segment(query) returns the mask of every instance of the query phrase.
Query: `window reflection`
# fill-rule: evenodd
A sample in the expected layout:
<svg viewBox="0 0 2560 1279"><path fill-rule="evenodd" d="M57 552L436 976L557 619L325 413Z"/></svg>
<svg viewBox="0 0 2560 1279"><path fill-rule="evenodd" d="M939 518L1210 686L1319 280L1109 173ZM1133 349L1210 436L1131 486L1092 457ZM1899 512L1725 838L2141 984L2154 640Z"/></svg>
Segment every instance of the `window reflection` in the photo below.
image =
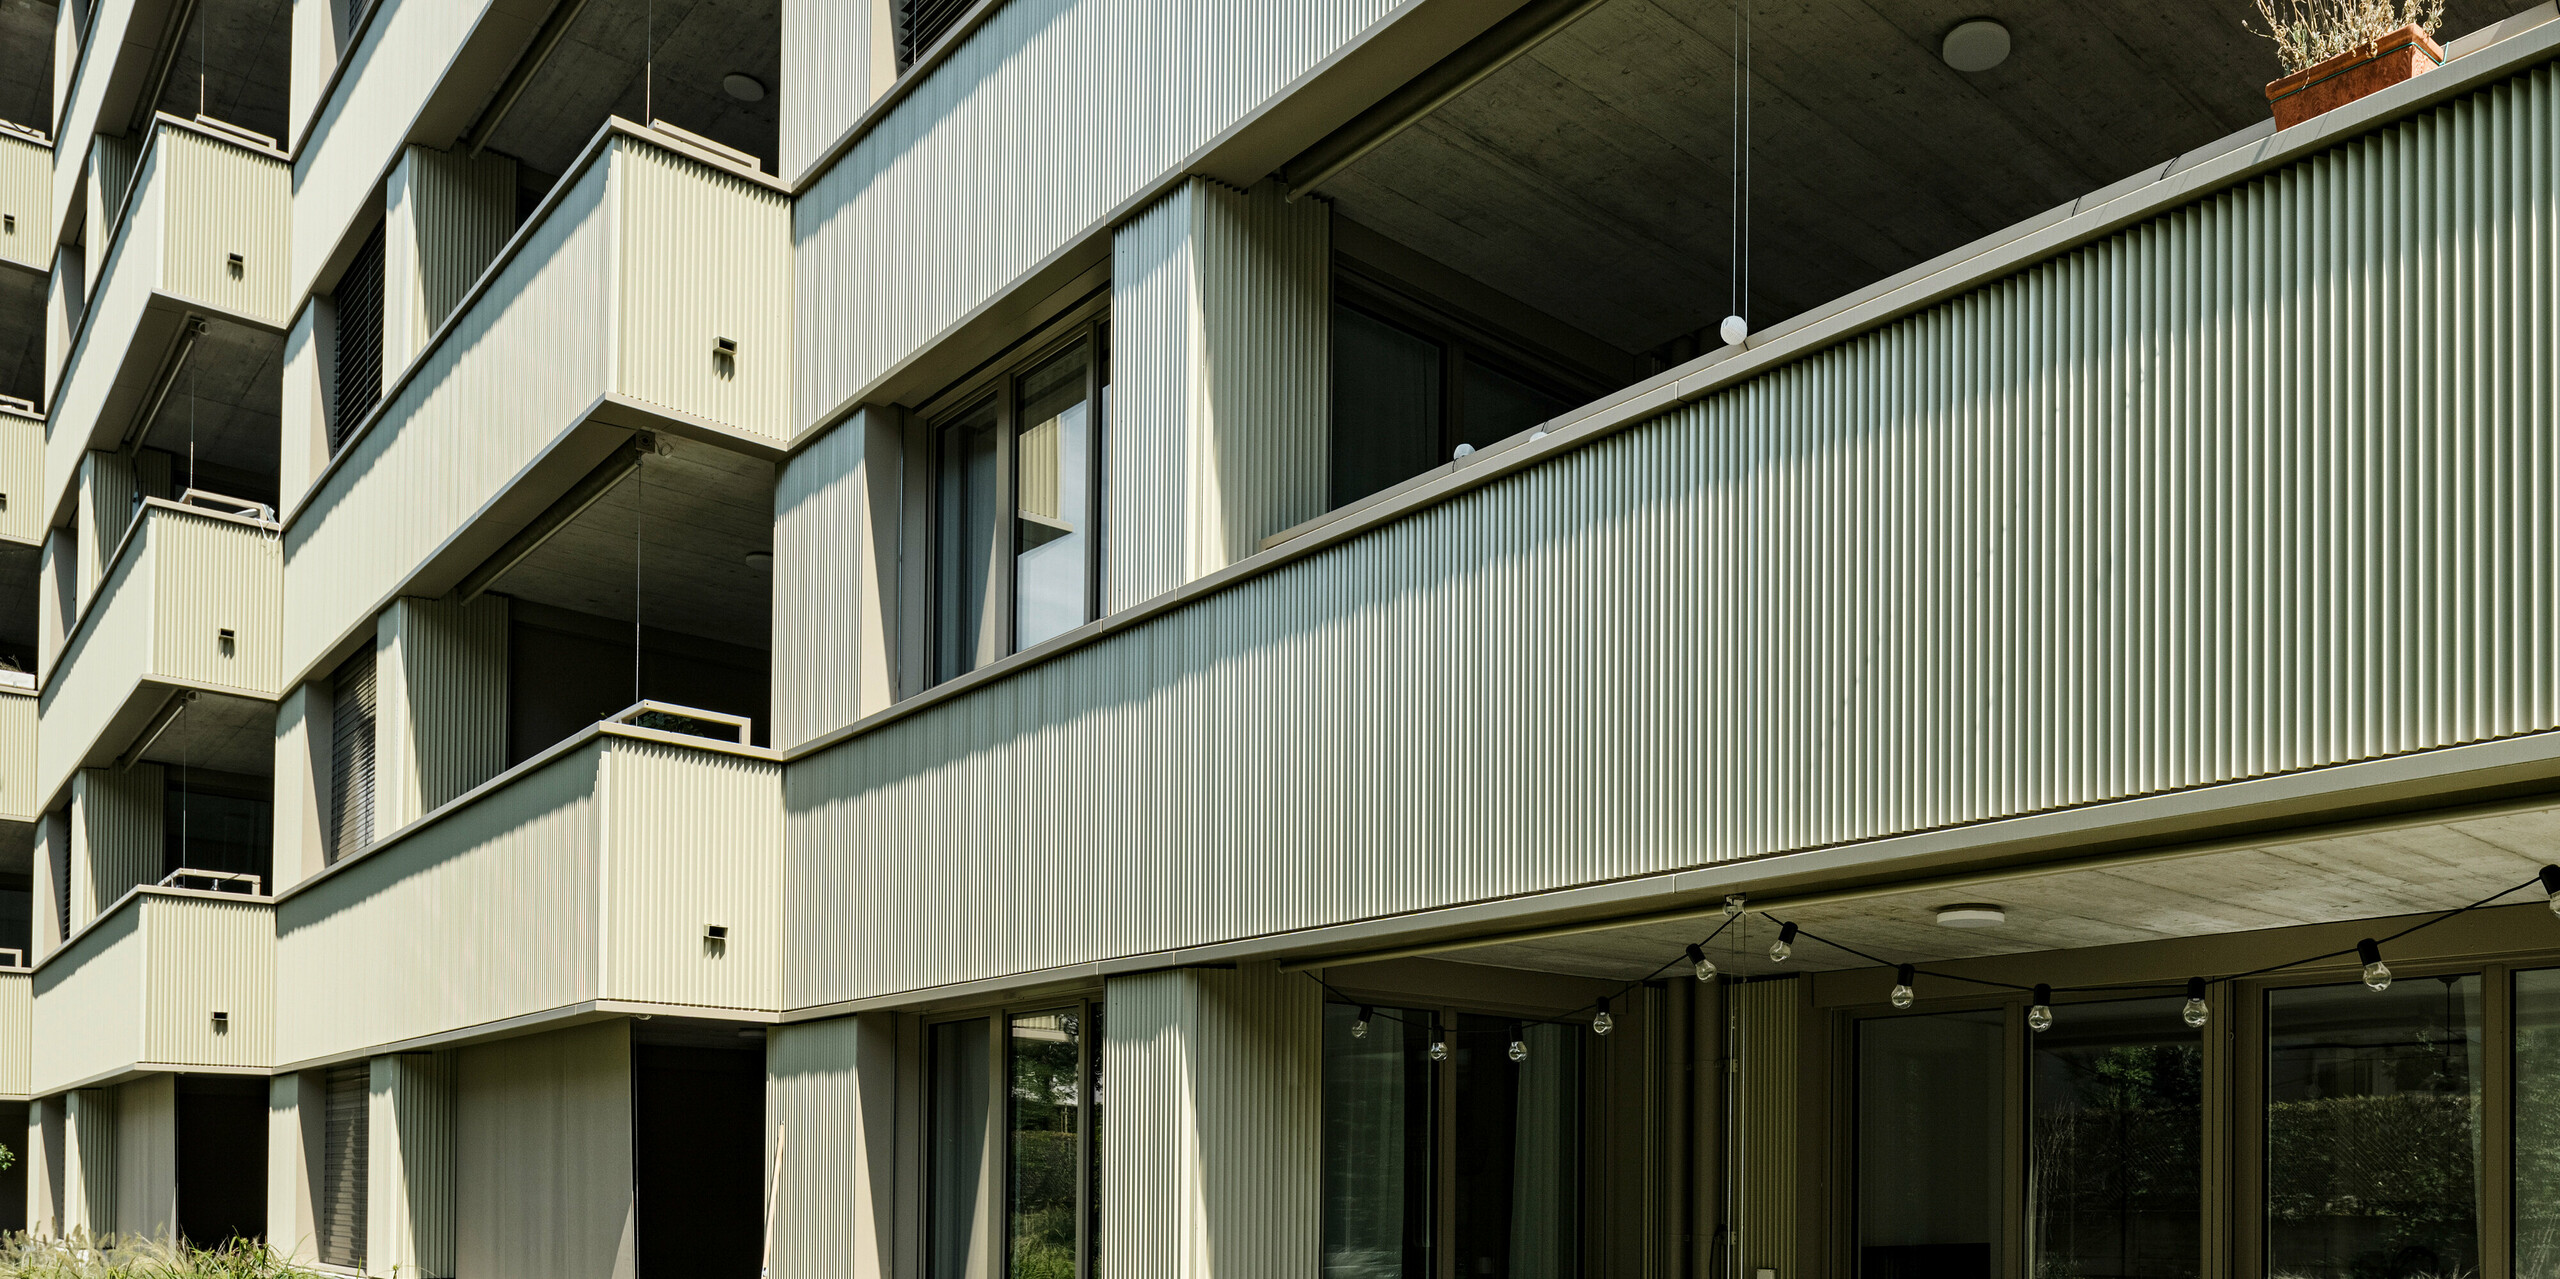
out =
<svg viewBox="0 0 2560 1279"><path fill-rule="evenodd" d="M2268 1274L2319 1279L2429 1279L2478 1273L2482 1078L2480 983L2477 976L2402 979L2380 993L2358 984L2272 991L2267 998L2266 1232Z"/></svg>
<svg viewBox="0 0 2560 1279"><path fill-rule="evenodd" d="M1376 1009L1363 1036L1352 1033L1360 1012L1347 1004L1326 1005L1322 1065L1322 1274L1328 1279L1423 1279L1431 1273L1432 1096L1427 1010Z"/></svg>
<svg viewBox="0 0 2560 1279"><path fill-rule="evenodd" d="M996 566L996 532L1002 508L1000 462L1001 435L1000 404L991 398L940 429L938 443L939 580L938 677L948 680L1001 657L996 625L1002 577Z"/></svg>
<svg viewBox="0 0 2560 1279"><path fill-rule="evenodd" d="M1024 378L1020 387L1022 427L1017 436L1016 569L1016 648L1024 648L1063 633L1090 619L1089 553L1093 522L1087 394L1088 355L1081 347L1046 363Z"/></svg>
<svg viewBox="0 0 2560 1279"><path fill-rule="evenodd" d="M2515 980L2516 1009L2515 1030L2516 1109L2514 1122L2515 1176L2513 1200L2516 1224L2515 1272L2519 1279L2560 1279L2560 968L2519 973Z"/></svg>
<svg viewBox="0 0 2560 1279"><path fill-rule="evenodd" d="M990 1104L988 1023L983 1019L940 1024L931 1028L931 1076L928 1223L928 1272L932 1279L964 1279L970 1272L970 1253L980 1201Z"/></svg>
<svg viewBox="0 0 2560 1279"><path fill-rule="evenodd" d="M1067 1009L1017 1015L1010 1019L1008 1158L1007 1273L1015 1279L1075 1279L1079 1228L1080 1131L1085 1127L1081 1029L1077 1011Z"/></svg>
<svg viewBox="0 0 2560 1279"><path fill-rule="evenodd" d="M1454 1246L1459 1274L1504 1279L1560 1279L1575 1274L1579 1240L1581 1049L1588 1035L1577 1027L1534 1024L1518 1031L1529 1052L1520 1063L1510 1060L1513 1024L1495 1017L1461 1016L1456 1039Z"/></svg>
<svg viewBox="0 0 2560 1279"><path fill-rule="evenodd" d="M1868 1279L1991 1279L2002 1218L2005 1015L1996 1010L1866 1020L1859 1024L1857 1109L1859 1276Z"/></svg>
<svg viewBox="0 0 2560 1279"><path fill-rule="evenodd" d="M2202 1041L2199 1033L2181 1028L2182 998L2073 1004L2052 1028L2033 1037L2029 1162L2033 1273L2039 1279L2180 1279L2200 1273L2202 1256Z"/></svg>

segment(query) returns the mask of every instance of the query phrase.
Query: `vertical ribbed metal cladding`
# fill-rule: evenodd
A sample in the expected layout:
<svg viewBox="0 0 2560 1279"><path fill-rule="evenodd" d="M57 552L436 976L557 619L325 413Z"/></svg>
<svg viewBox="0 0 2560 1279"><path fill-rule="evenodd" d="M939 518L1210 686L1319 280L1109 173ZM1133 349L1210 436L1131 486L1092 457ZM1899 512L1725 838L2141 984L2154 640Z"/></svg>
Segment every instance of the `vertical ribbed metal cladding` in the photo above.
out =
<svg viewBox="0 0 2560 1279"><path fill-rule="evenodd" d="M55 208L51 227L63 226L89 142L97 127L112 75L79 76L79 33L68 23L56 22L55 91L52 116L56 143ZM87 39L91 48L117 51L126 39L136 5L134 0L102 0L94 6Z"/></svg>
<svg viewBox="0 0 2560 1279"><path fill-rule="evenodd" d="M796 421L809 425L1100 220L1396 7L1394 0L1316 0L1291 7L1288 21L1273 21L1265 6L1184 0L1007 0L795 201Z"/></svg>
<svg viewBox="0 0 2560 1279"><path fill-rule="evenodd" d="M116 1086L115 1179L115 1228L119 1233L161 1238L176 1232L176 1100L174 1075L156 1074Z"/></svg>
<svg viewBox="0 0 2560 1279"><path fill-rule="evenodd" d="M317 1106L321 1100L315 1090L303 1088L304 1075L290 1072L268 1078L265 1174L266 1219L276 1255L302 1266L316 1260L311 1188L320 1171L307 1152L303 1120L305 1105Z"/></svg>
<svg viewBox="0 0 2560 1279"><path fill-rule="evenodd" d="M66 1233L79 1232L94 1236L116 1230L117 1092L110 1088L79 1089L67 1095L65 1194L63 1226Z"/></svg>
<svg viewBox="0 0 2560 1279"><path fill-rule="evenodd" d="M158 178L163 156L157 147L145 154L135 180L139 188L126 211L124 229L108 243L90 242L109 255L103 268L91 261L84 275L90 294L77 347L61 355L64 364L53 384L45 455L47 509L75 480L92 428L105 412L120 367L158 286L165 243L161 225L167 184Z"/></svg>
<svg viewBox="0 0 2560 1279"><path fill-rule="evenodd" d="M150 671L154 653L153 525L147 523L90 605L87 619L46 674L39 694L38 783L42 795L54 796L135 687L136 681Z"/></svg>
<svg viewBox="0 0 2560 1279"><path fill-rule="evenodd" d="M272 526L256 525L171 507L151 507L154 592L154 673L168 678L231 689L270 700L278 694L281 676L282 542Z"/></svg>
<svg viewBox="0 0 2560 1279"><path fill-rule="evenodd" d="M420 113L490 6L489 0L451 0L435 4L382 4L359 44L344 51L349 67L295 151L292 268L287 296L298 299L308 293L319 271L376 190L379 177L395 163Z"/></svg>
<svg viewBox="0 0 2560 1279"><path fill-rule="evenodd" d="M43 485L44 427L42 420L0 409L0 539L40 547L48 534L45 510L52 493Z"/></svg>
<svg viewBox="0 0 2560 1279"><path fill-rule="evenodd" d="M597 820L593 801L602 747L593 743L560 756L277 904L277 1061L303 1061L558 1007L595 996L597 985Z"/></svg>
<svg viewBox="0 0 2560 1279"><path fill-rule="evenodd" d="M493 152L477 157L412 145L405 153L400 208L389 219L412 284L395 301L403 309L406 343L388 357L387 366L395 370L406 366L436 327L447 319L516 230L517 163Z"/></svg>
<svg viewBox="0 0 2560 1279"><path fill-rule="evenodd" d="M2560 406L2551 278L2560 261L2560 168L2535 141L2560 133L2560 99L2547 66L2378 130L1386 525L791 766L794 1005L1383 915L2205 785L2553 728L2559 611L2547 552L2560 496L2548 426Z"/></svg>
<svg viewBox="0 0 2560 1279"><path fill-rule="evenodd" d="M74 831L74 927L80 926L109 910L134 886L157 882L165 856L164 831L165 777L163 765L137 762L130 768L80 769L72 795Z"/></svg>
<svg viewBox="0 0 2560 1279"><path fill-rule="evenodd" d="M629 739L609 739L599 778L602 861L599 894L605 941L600 993L605 998L754 1010L780 1010L782 961L780 765L768 761ZM725 941L708 940L709 926L726 928Z"/></svg>
<svg viewBox="0 0 2560 1279"><path fill-rule="evenodd" d="M455 1216L455 1066L451 1052L419 1052L374 1057L370 1062L364 1259L369 1272L431 1279L450 1279L454 1274Z"/></svg>
<svg viewBox="0 0 2560 1279"><path fill-rule="evenodd" d="M789 199L778 191L643 142L621 141L609 160L620 188L616 211L620 288L614 325L619 341L616 388L638 399L780 443L792 434L790 308L792 250ZM734 344L734 355L714 349L722 338Z"/></svg>
<svg viewBox="0 0 2560 1279"><path fill-rule="evenodd" d="M87 282L94 292L102 280L101 268L115 241L117 227L128 212L123 203L134 182L142 148L140 140L101 135L90 139L89 176L83 190L85 226L83 244Z"/></svg>
<svg viewBox="0 0 2560 1279"><path fill-rule="evenodd" d="M1102 1133L1101 1250L1116 1275L1165 1279L1212 1273L1306 1275L1318 1270L1321 998L1316 984L1263 963L1230 970L1171 970L1109 980L1103 1070L1108 1095Z"/></svg>
<svg viewBox="0 0 2560 1279"><path fill-rule="evenodd" d="M31 693L0 691L0 821L35 822L41 815L44 797L40 791L37 752L38 699Z"/></svg>
<svg viewBox="0 0 2560 1279"><path fill-rule="evenodd" d="M12 220L8 230L0 231L0 258L40 271L51 270L53 261L50 215L53 154L50 148L14 135L0 135L0 214Z"/></svg>
<svg viewBox="0 0 2560 1279"><path fill-rule="evenodd" d="M812 441L777 467L775 475L771 741L783 746L805 741L889 704L894 686L895 661L888 625L898 587L899 524L903 503L899 409L871 405Z"/></svg>
<svg viewBox="0 0 2560 1279"><path fill-rule="evenodd" d="M1322 513L1326 493L1329 362L1329 208L1321 201L1288 202L1274 184L1248 192L1194 178L1117 231L1114 241L1111 369L1114 381L1108 432L1106 608L1117 610L1211 573L1256 551L1262 538Z"/></svg>
<svg viewBox="0 0 2560 1279"><path fill-rule="evenodd" d="M287 285L291 199L289 166L282 158L189 130L161 126L153 144L164 152L163 169L175 198L164 211L166 243L162 286L169 293L279 328L289 319Z"/></svg>
<svg viewBox="0 0 2560 1279"><path fill-rule="evenodd" d="M1794 978L1736 984L1731 993L1735 1006L1739 1082L1734 1111L1734 1174L1740 1208L1737 1230L1741 1274L1768 1267L1783 1275L1795 1274L1799 1241L1798 1170L1801 1151L1799 1116L1801 1077L1802 991Z"/></svg>
<svg viewBox="0 0 2560 1279"><path fill-rule="evenodd" d="M768 87L779 96L779 175L792 181L817 159L819 152L851 126L895 74L894 43L887 14L874 4L794 4L781 7L781 85Z"/></svg>
<svg viewBox="0 0 2560 1279"><path fill-rule="evenodd" d="M458 1051L456 1166L457 1220L470 1224L457 1238L455 1273L468 1276L627 1276L632 1274L633 1187L633 1110L629 1021L617 1020L471 1046Z"/></svg>
<svg viewBox="0 0 2560 1279"><path fill-rule="evenodd" d="M897 1141L898 1049L895 1014L868 1015L773 1027L767 1041L769 1079L765 1131L766 1169L778 1194L768 1207L773 1219L773 1275L889 1275L900 1224L896 1206L901 1179ZM772 1178L778 1143L782 1165L779 1178Z"/></svg>
<svg viewBox="0 0 2560 1279"><path fill-rule="evenodd" d="M0 1096L23 1097L30 1094L33 977L25 972L0 972Z"/></svg>
<svg viewBox="0 0 2560 1279"><path fill-rule="evenodd" d="M172 1065L265 1069L273 1062L276 944L272 908L268 903L153 894L143 898L143 938L146 949L143 1060ZM227 1014L221 1023L212 1019L215 1012Z"/></svg>
<svg viewBox="0 0 2560 1279"><path fill-rule="evenodd" d="M597 163L580 175L545 219L388 405L376 425L348 447L350 454L297 514L286 534L286 669L305 671L463 523L610 387L612 274L605 194L609 164ZM400 5L385 14L395 25L415 9L440 7Z"/></svg>
<svg viewBox="0 0 2560 1279"><path fill-rule="evenodd" d="M112 914L34 974L30 1064L30 1093L48 1093L128 1067L141 1059L145 946L141 939L140 912L129 909Z"/></svg>
<svg viewBox="0 0 2560 1279"><path fill-rule="evenodd" d="M131 455L91 450L80 455L78 523L78 545L79 607L85 610L111 566L107 559L115 552L136 515L138 495Z"/></svg>
<svg viewBox="0 0 2560 1279"><path fill-rule="evenodd" d="M506 768L508 602L490 594L468 605L413 598L397 599L382 619L378 700L374 830L387 833L460 796Z"/></svg>

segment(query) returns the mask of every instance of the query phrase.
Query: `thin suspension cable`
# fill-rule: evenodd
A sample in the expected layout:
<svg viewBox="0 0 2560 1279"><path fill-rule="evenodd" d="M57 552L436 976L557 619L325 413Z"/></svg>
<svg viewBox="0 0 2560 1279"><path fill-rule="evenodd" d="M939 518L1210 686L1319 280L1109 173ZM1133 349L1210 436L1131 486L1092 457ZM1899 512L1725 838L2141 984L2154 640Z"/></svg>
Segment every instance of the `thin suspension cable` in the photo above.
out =
<svg viewBox="0 0 2560 1279"><path fill-rule="evenodd" d="M1730 168L1728 274L1728 315L1738 315L1740 311L1739 265L1741 258L1742 157L1742 37L1741 0L1733 0L1731 50L1734 63L1734 80L1732 98Z"/></svg>
<svg viewBox="0 0 2560 1279"><path fill-rule="evenodd" d="M634 504L634 611L632 672L633 680L633 705L641 701L642 625L642 532L645 513L645 451L635 459L633 476L635 485Z"/></svg>

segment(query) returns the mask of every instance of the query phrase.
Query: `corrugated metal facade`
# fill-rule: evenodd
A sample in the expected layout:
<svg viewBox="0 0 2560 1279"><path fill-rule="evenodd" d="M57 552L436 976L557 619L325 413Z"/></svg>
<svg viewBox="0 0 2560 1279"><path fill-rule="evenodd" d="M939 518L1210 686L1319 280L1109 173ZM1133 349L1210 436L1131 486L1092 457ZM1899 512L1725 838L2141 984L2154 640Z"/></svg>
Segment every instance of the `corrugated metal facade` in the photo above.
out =
<svg viewBox="0 0 2560 1279"><path fill-rule="evenodd" d="M818 157L822 149L842 135L896 77L894 38L889 28L891 5L874 1L862 3L792 3L781 5L781 78L784 89L779 102L779 153L777 171L787 180L797 179Z"/></svg>
<svg viewBox="0 0 2560 1279"><path fill-rule="evenodd" d="M1275 184L1246 192L1195 178L1115 232L1111 334L1112 378L1105 589L1106 611L1118 611L1253 555L1263 538L1323 513L1327 499L1330 350L1330 216L1323 201L1288 202Z"/></svg>
<svg viewBox="0 0 2560 1279"><path fill-rule="evenodd" d="M286 532L286 669L300 678L345 632L367 620L390 591L608 388L611 359L612 250L606 193L609 164L598 163L582 175L418 370L292 520ZM411 7L405 4L391 15L395 27ZM421 486L418 476L436 476L438 483Z"/></svg>
<svg viewBox="0 0 2560 1279"><path fill-rule="evenodd" d="M156 179L162 152L154 147L143 159L139 188L114 239L102 274L93 266L85 278L91 295L72 350L62 360L60 371L48 388L50 398L45 459L46 509L51 512L77 477L79 464L104 409L117 371L132 344L150 298L160 284L157 257L164 245L162 221L166 184Z"/></svg>
<svg viewBox="0 0 2560 1279"><path fill-rule="evenodd" d="M372 1059L368 1119L368 1159L365 1266L368 1273L443 1279L454 1276L455 1212L455 1064L452 1052L392 1054Z"/></svg>
<svg viewBox="0 0 2560 1279"><path fill-rule="evenodd" d="M780 900L782 841L779 764L640 741L618 741L603 755L600 785L604 866L600 891L604 925L601 997L742 1009L779 1010L784 946ZM726 927L726 941L707 940L706 925Z"/></svg>
<svg viewBox="0 0 2560 1279"><path fill-rule="evenodd" d="M288 166L282 157L197 132L163 125L153 135L171 191L164 210L167 239L159 286L168 293L279 329L287 323L286 269L292 208ZM229 260L235 253L242 259L236 271Z"/></svg>
<svg viewBox="0 0 2560 1279"><path fill-rule="evenodd" d="M777 467L775 487L771 741L787 748L891 704L895 665L888 601L897 594L904 487L899 410L873 406L818 437Z"/></svg>
<svg viewBox="0 0 2560 1279"><path fill-rule="evenodd" d="M783 1168L774 1183L772 1273L787 1278L810 1275L891 1275L899 1226L895 1205L901 1184L897 1157L898 1037L895 1014L868 1015L773 1027L767 1041L768 1066L766 1168L771 1176L779 1141Z"/></svg>
<svg viewBox="0 0 2560 1279"><path fill-rule="evenodd" d="M511 158L490 153L479 157L410 145L386 186L385 365L393 372L406 367L512 237L516 226L517 166Z"/></svg>
<svg viewBox="0 0 2560 1279"><path fill-rule="evenodd" d="M121 1233L159 1238L173 1234L177 1227L177 1103L174 1076L162 1074L128 1082L115 1088L115 1228Z"/></svg>
<svg viewBox="0 0 2560 1279"><path fill-rule="evenodd" d="M62 1210L64 1231L97 1235L119 1229L116 1208L117 1112L118 1091L112 1088L81 1089L67 1095L65 1133L65 1192Z"/></svg>
<svg viewBox="0 0 2560 1279"><path fill-rule="evenodd" d="M794 1005L1555 888L2549 728L2560 721L2553 573L2555 352L2552 294L2560 171L2532 142L2560 130L2560 97L2547 66L2154 219L794 764L789 774Z"/></svg>
<svg viewBox="0 0 2560 1279"><path fill-rule="evenodd" d="M461 1049L457 1055L456 1145L457 1220L465 1224L457 1241L455 1274L503 1278L543 1276L624 1277L634 1274L633 1111L629 1022L617 1020Z"/></svg>
<svg viewBox="0 0 2560 1279"><path fill-rule="evenodd" d="M108 88L110 63L129 33L136 0L95 0L85 47L77 42L79 34L68 21L55 23L65 42L57 45L55 65L56 97L53 115L57 153L52 218L46 229L48 236L63 226L78 186L77 182ZM84 52L105 51L107 56L91 59L80 56ZM66 17L75 10L63 9L58 11Z"/></svg>
<svg viewBox="0 0 2560 1279"><path fill-rule="evenodd" d="M328 460L328 389L325 385L317 327L319 303L304 305L286 332L282 360L282 387L279 417L278 509L290 509L299 502Z"/></svg>
<svg viewBox="0 0 2560 1279"><path fill-rule="evenodd" d="M456 798L505 770L507 759L508 606L505 597L489 595L467 606L413 598L398 599L379 621L374 830L389 832Z"/></svg>
<svg viewBox="0 0 2560 1279"><path fill-rule="evenodd" d="M31 822L37 820L44 807L37 758L37 699L34 694L0 689L0 821Z"/></svg>
<svg viewBox="0 0 2560 1279"><path fill-rule="evenodd" d="M141 911L131 908L113 914L54 956L34 973L29 1092L52 1093L81 1080L101 1077L142 1060L142 993L146 954L140 931Z"/></svg>
<svg viewBox="0 0 2560 1279"><path fill-rule="evenodd" d="M1135 1279L1180 1279L1207 1274L1309 1275L1319 1271L1319 1211L1321 992L1316 983L1265 964L1249 964L1232 971L1169 970L1109 981L1102 1075L1109 1089L1108 1118L1102 1125L1101 1252L1114 1274Z"/></svg>
<svg viewBox="0 0 2560 1279"><path fill-rule="evenodd" d="M292 268L287 297L297 304L310 292L317 274L408 141L412 125L464 43L490 8L489 0L446 0L440 3L384 3L358 45L346 51L347 69L301 140L293 170Z"/></svg>
<svg viewBox="0 0 2560 1279"><path fill-rule="evenodd" d="M1739 1090L1732 1119L1737 1198L1740 1206L1734 1244L1739 1250L1738 1274L1765 1268L1794 1275L1803 1230L1799 1216L1798 1173L1802 1150L1799 1120L1803 991L1798 980L1739 983L1731 989L1736 1025Z"/></svg>
<svg viewBox="0 0 2560 1279"><path fill-rule="evenodd" d="M162 765L139 762L128 769L84 769L76 773L70 802L71 862L70 926L74 931L113 908L134 886L157 882L165 853L164 826L165 783Z"/></svg>
<svg viewBox="0 0 2560 1279"><path fill-rule="evenodd" d="M791 437L791 262L790 201L782 193L691 159L644 145L624 143L615 148L619 301L613 320L619 334L617 388L637 399L780 443ZM714 354L718 338L735 343L735 357Z"/></svg>
<svg viewBox="0 0 2560 1279"><path fill-rule="evenodd" d="M133 181L141 147L137 140L102 134L89 139L89 177L82 191L85 224L82 242L86 281L93 292L101 282L101 265L114 244L120 220L127 216L126 195Z"/></svg>
<svg viewBox="0 0 2560 1279"><path fill-rule="evenodd" d="M1274 22L1267 6L1243 0L1008 0L803 194L794 205L797 369L796 421L809 426L1051 254L1092 229L1124 199L1162 175L1396 7L1395 0L1310 0Z"/></svg>
<svg viewBox="0 0 2560 1279"><path fill-rule="evenodd" d="M46 535L45 500L49 495L43 480L44 421L0 409L0 539L41 547Z"/></svg>
<svg viewBox="0 0 2560 1279"><path fill-rule="evenodd" d="M0 214L15 220L6 231L0 231L0 259L49 273L53 264L52 225L46 220L52 215L51 190L53 154L51 148L13 134L0 134Z"/></svg>
<svg viewBox="0 0 2560 1279"><path fill-rule="evenodd" d="M21 1099L30 1095L30 1053L33 1018L32 1009L32 977L29 973L0 971L0 1098Z"/></svg>
<svg viewBox="0 0 2560 1279"><path fill-rule="evenodd" d="M205 894L152 891L142 898L147 983L142 992L144 1016L143 1060L161 1065L260 1068L270 1065L273 1053L276 946L272 907L263 901L223 900ZM213 1021L215 1011L228 1014L224 1023Z"/></svg>

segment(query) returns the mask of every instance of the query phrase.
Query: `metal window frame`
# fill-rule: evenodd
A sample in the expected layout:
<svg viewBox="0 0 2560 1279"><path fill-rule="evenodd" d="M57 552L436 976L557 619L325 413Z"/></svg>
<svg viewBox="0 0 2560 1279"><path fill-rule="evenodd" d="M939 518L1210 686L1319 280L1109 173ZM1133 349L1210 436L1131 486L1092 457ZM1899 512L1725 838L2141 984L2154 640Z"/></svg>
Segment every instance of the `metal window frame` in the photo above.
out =
<svg viewBox="0 0 2560 1279"><path fill-rule="evenodd" d="M974 1022L985 1026L989 1051L987 1111L977 1184L985 1198L974 1215L976 1232L989 1244L966 1279L1010 1279L1008 1215L1013 1190L1011 1132L1011 1023L1019 1015L1073 1011L1080 1021L1078 1071L1082 1103L1088 1107L1077 1135L1078 1279L1096 1279L1094 1262L1098 1249L1098 1187L1093 1181L1098 1133L1094 1119L1101 1097L1102 1036L1092 1030L1105 1007L1105 994L1098 990L937 1013L921 1019L916 1048L924 1098L922 1192L916 1197L917 1217L910 1225L918 1242L916 1274L932 1279L930 1248L934 1215L934 1165L940 1145L940 1126L930 1103L940 1064L936 1057L934 1030L944 1026Z"/></svg>

